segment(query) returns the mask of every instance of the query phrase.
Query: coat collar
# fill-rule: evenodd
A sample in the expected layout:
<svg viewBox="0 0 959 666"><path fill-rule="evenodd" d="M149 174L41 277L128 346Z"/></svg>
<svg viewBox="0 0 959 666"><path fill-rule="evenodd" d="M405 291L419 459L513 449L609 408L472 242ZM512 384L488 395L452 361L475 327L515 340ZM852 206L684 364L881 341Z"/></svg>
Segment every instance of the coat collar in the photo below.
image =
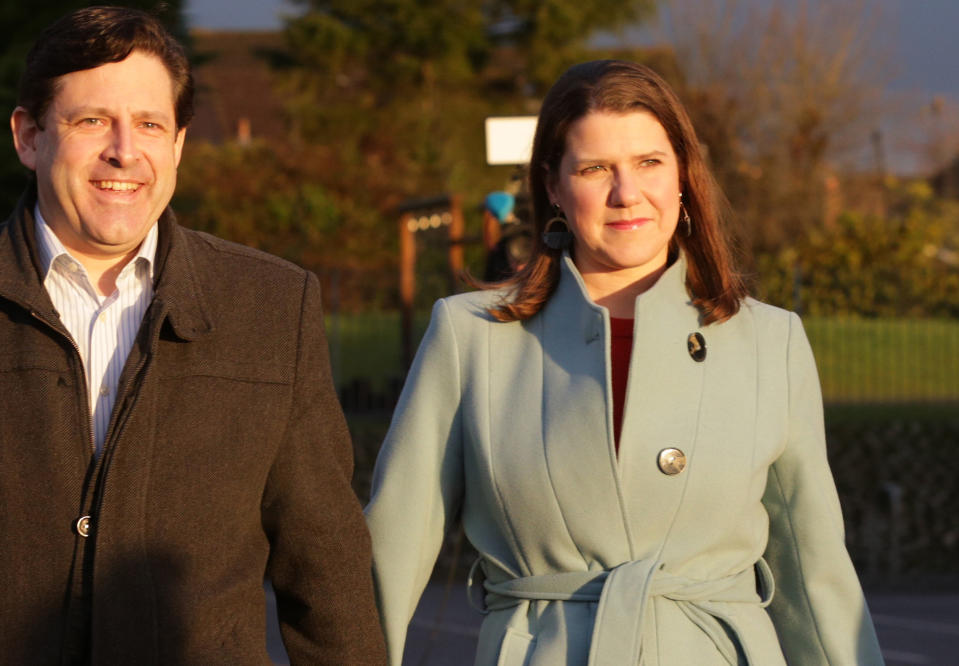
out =
<svg viewBox="0 0 959 666"><path fill-rule="evenodd" d="M663 315L685 326L698 326L699 311L693 304L686 286L686 257L682 252L651 288L637 297L634 306L634 316L637 327L643 321L653 318L661 322ZM546 307L563 310L568 316L576 317L577 329L581 331L584 342L589 343L599 340L608 321L608 311L592 301L582 277L568 251L564 251L560 267L560 279L556 290Z"/></svg>
<svg viewBox="0 0 959 666"><path fill-rule="evenodd" d="M161 215L158 226L159 232L155 278L155 305L165 309L175 333L184 340L193 340L214 330L214 320L204 298L203 289L187 230L178 225L172 210L168 207Z"/></svg>
<svg viewBox="0 0 959 666"><path fill-rule="evenodd" d="M33 212L36 201L36 190L35 181L31 184L19 200L13 213L0 228L0 297L14 301L26 309L51 321L58 319L51 301L42 283L42 270L35 235L35 222Z"/></svg>
<svg viewBox="0 0 959 666"><path fill-rule="evenodd" d="M159 234L154 277L155 298L151 308L152 317L159 312L167 316L177 336L185 340L191 340L214 330L213 319L203 297L201 282L198 278L195 259L186 231L176 223L174 214L168 207L160 217L158 228ZM35 180L20 198L14 212L0 228L0 297L9 299L49 322L58 322L59 318L42 282L42 272L35 234L35 221L33 212L37 196Z"/></svg>

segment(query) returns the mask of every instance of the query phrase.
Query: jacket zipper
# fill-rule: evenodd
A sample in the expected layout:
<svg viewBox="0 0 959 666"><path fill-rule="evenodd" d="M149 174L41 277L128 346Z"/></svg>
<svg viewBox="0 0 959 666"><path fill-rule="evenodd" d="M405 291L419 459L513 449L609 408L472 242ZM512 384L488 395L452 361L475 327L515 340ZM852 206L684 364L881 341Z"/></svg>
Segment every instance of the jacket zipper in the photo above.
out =
<svg viewBox="0 0 959 666"><path fill-rule="evenodd" d="M119 431L123 428L126 420L134 407L137 397L133 397L133 404L125 404L129 398L130 392L136 382L155 353L160 331L166 312L162 307L157 317L150 317L150 308L144 315L144 322L149 316L151 325L150 337L150 344L146 353L138 360L136 368L129 376L123 387L123 391L118 391L113 414L107 428L104 439L104 445L101 454L100 468L96 475L92 512L99 516L103 501L103 490L108 472Z"/></svg>

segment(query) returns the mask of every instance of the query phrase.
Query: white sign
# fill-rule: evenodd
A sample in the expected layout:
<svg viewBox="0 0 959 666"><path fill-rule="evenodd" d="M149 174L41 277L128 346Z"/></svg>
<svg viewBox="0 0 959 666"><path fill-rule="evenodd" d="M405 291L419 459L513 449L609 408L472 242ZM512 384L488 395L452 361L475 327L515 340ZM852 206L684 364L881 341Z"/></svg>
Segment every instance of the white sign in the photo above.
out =
<svg viewBox="0 0 959 666"><path fill-rule="evenodd" d="M485 121L486 147L486 157L488 165L523 165L529 162L537 120L536 116L513 116L509 117L488 117Z"/></svg>

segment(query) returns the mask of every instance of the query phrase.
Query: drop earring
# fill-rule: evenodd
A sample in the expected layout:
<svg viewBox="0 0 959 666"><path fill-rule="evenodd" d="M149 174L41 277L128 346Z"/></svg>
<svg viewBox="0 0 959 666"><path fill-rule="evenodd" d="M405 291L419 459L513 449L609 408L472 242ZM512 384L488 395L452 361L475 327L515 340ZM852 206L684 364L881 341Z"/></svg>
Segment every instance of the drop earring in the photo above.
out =
<svg viewBox="0 0 959 666"><path fill-rule="evenodd" d="M548 220L544 228L542 239L545 245L552 250L562 250L568 248L572 243L573 239L573 235L569 230L569 225L561 209L557 204L553 204L554 213L553 217ZM561 225L562 229L554 228Z"/></svg>
<svg viewBox="0 0 959 666"><path fill-rule="evenodd" d="M685 237L690 237L692 234L692 222L689 214L683 201L683 195L681 192L679 196L680 202L680 218L684 225L684 233Z"/></svg>

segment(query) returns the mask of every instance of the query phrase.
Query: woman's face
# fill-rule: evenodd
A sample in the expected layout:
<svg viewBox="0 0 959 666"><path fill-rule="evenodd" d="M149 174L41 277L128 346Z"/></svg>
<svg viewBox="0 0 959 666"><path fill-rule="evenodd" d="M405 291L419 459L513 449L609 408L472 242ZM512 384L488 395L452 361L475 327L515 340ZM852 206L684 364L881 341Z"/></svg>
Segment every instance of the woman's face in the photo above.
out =
<svg viewBox="0 0 959 666"><path fill-rule="evenodd" d="M667 260L668 244L678 222L680 198L679 163L664 128L651 113L644 111L617 113L599 111L589 113L571 125L566 137L566 150L556 174L549 174L548 187L551 200L563 209L575 239L573 249L575 263L582 274L619 272L628 280L639 279L665 266Z"/></svg>

